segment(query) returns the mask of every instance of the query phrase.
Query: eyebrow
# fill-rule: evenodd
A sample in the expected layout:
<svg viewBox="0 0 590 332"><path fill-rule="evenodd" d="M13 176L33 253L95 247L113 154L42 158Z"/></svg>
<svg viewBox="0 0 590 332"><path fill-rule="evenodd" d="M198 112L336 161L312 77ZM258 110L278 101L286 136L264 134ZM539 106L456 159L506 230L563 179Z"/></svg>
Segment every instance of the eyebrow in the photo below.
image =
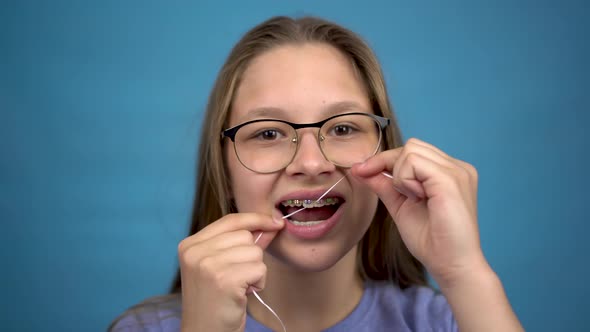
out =
<svg viewBox="0 0 590 332"><path fill-rule="evenodd" d="M257 118L277 118L284 119L291 113L284 109L276 107L259 107L248 111L246 115L243 120L246 121ZM368 111L362 106L358 103L353 101L342 101L329 104L321 110L321 113L327 117L345 112L346 111Z"/></svg>
<svg viewBox="0 0 590 332"><path fill-rule="evenodd" d="M245 121L246 120L254 118L259 118L280 117L284 116L287 114L286 110L276 107L260 107L248 111L245 117Z"/></svg>

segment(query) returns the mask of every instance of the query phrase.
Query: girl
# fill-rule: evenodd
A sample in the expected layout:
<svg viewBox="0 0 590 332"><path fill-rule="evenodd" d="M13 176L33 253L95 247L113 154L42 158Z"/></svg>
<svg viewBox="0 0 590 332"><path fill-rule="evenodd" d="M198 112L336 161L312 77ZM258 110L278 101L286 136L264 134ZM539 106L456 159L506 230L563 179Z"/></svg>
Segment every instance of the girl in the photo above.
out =
<svg viewBox="0 0 590 332"><path fill-rule="evenodd" d="M488 264L480 248L476 213L477 173L473 167L416 138L403 143L394 117L379 64L369 47L353 32L322 19L275 17L253 28L237 43L224 64L210 96L200 147L197 189L190 234L178 246L180 269L171 295L150 299L130 309L111 325L110 331L327 331L522 331L505 295L500 281ZM440 286L442 295L427 286L425 267Z"/></svg>

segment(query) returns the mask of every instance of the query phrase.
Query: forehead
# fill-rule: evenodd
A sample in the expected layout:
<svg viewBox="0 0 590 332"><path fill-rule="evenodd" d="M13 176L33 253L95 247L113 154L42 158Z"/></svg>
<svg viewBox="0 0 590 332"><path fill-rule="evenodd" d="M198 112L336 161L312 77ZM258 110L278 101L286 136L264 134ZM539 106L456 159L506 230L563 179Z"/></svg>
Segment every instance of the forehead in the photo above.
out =
<svg viewBox="0 0 590 332"><path fill-rule="evenodd" d="M265 117L277 117L297 122L304 121L314 121L337 110L352 109L359 111L365 110L369 112L369 103L366 90L362 81L356 73L350 59L336 49L328 45L320 44L304 44L283 46L275 48L256 57L245 70L233 101L230 116L230 124L235 124L256 118ZM343 109L342 105L349 105Z"/></svg>

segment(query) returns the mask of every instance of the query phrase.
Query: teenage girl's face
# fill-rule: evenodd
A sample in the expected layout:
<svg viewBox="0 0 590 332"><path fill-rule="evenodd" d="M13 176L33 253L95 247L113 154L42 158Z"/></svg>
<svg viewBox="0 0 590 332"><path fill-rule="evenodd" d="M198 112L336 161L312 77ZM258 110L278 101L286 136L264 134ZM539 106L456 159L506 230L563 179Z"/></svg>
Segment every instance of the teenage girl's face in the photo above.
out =
<svg viewBox="0 0 590 332"><path fill-rule="evenodd" d="M244 73L233 103L229 123L230 127L255 119L279 119L297 123L311 123L320 121L332 115L353 112L363 112L372 113L366 90L346 57L333 47L319 43L277 47L255 58ZM377 196L347 175L324 199L325 206L306 210L293 216L267 249L270 254L287 265L302 271L321 271L332 266L346 254L354 249L369 226L377 206ZM259 174L245 168L237 158L231 143L227 144L224 151L228 165L233 196L238 212L256 212L270 215L279 211L282 216L295 209L282 204L289 200L315 200L343 176L347 170L339 168L324 158L317 141L317 128L298 129L299 139L299 148L291 164L281 171L269 174Z"/></svg>

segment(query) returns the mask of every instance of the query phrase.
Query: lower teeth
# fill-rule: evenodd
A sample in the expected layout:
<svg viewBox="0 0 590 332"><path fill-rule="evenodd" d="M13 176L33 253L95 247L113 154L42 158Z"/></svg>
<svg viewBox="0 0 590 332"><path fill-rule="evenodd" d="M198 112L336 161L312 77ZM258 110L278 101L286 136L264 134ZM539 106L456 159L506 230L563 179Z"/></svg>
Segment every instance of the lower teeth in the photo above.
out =
<svg viewBox="0 0 590 332"><path fill-rule="evenodd" d="M305 222L293 220L294 219L288 219L288 221L297 226L310 226L318 224L323 222L325 220L315 221L305 221Z"/></svg>

